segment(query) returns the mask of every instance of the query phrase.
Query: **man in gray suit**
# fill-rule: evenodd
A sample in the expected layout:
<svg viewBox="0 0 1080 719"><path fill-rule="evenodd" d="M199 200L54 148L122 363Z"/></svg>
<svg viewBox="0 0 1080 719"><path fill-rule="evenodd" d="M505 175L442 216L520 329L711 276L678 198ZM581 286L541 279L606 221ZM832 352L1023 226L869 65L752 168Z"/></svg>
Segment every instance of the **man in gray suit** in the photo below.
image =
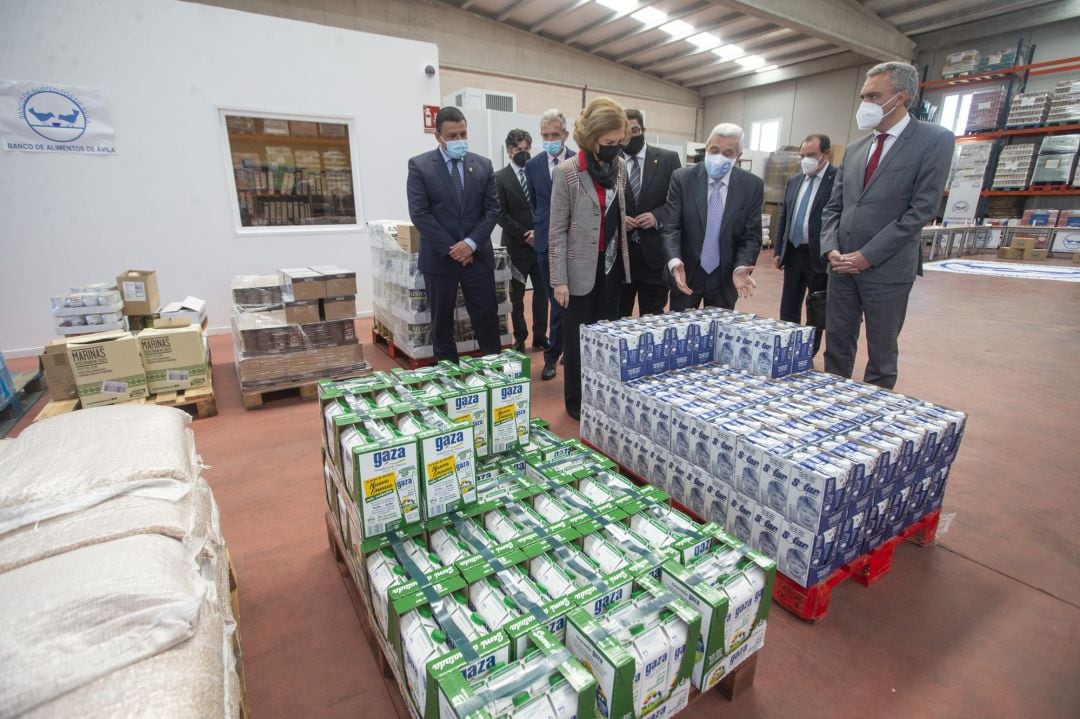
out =
<svg viewBox="0 0 1080 719"><path fill-rule="evenodd" d="M733 309L737 298L751 297L756 284L751 276L761 248L761 215L763 196L763 180L735 166L742 151L743 131L738 125L722 123L714 127L706 144L704 162L674 171L670 183L662 235L672 290L670 305L671 311L682 311L698 307L704 299L705 305Z"/></svg>
<svg viewBox="0 0 1080 719"><path fill-rule="evenodd" d="M869 359L863 381L892 390L897 379L898 337L905 319L909 294L917 273L921 273L921 231L938 211L951 162L955 136L948 129L912 118L906 110L917 98L918 77L912 65L887 61L870 69L860 95L862 102L855 116L860 128L875 131L850 145L834 182L832 195L822 215L821 254L829 262L825 370L849 378L853 372L861 321L865 318Z"/></svg>

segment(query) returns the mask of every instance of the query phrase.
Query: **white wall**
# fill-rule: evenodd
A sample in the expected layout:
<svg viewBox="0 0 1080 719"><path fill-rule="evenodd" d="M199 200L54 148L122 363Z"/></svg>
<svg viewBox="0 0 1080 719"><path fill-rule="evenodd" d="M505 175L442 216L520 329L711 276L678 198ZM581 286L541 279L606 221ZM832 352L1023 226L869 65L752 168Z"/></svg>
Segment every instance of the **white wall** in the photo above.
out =
<svg viewBox="0 0 1080 719"><path fill-rule="evenodd" d="M438 65L438 48L430 44L170 0L7 0L0 25L0 73L7 79L105 88L116 130L117 157L61 156L0 152L0 307L4 307L0 348L15 355L40 346L53 335L48 298L78 284L110 280L126 268L157 269L163 302L192 294L207 299L211 326L228 326L230 278L236 274L268 272L286 266L335 263L358 270L360 310L370 310L369 247L365 231L239 237L235 229L217 106L347 117L355 121L354 151L361 207L366 219L407 216L405 184L408 157L433 147L433 137L422 132L421 105L439 103L438 80L425 77L424 65Z"/></svg>

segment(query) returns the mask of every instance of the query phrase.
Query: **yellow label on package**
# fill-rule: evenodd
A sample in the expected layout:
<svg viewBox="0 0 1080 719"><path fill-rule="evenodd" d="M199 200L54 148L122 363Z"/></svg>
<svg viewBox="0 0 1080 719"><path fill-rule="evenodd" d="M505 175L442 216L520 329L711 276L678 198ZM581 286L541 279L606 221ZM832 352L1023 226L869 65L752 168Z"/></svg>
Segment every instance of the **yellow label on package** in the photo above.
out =
<svg viewBox="0 0 1080 719"><path fill-rule="evenodd" d="M491 392L491 411L492 415L491 436L491 448L493 453L501 453L517 445L527 445L529 440L530 384L525 381L517 383L492 387Z"/></svg>
<svg viewBox="0 0 1080 719"><path fill-rule="evenodd" d="M395 446L377 447L367 444L354 453L351 443L353 434L342 438L342 449L352 455L356 482L361 491L358 504L360 509L361 527L364 538L373 537L401 524L420 521L417 448L415 443L403 443Z"/></svg>
<svg viewBox="0 0 1080 719"><path fill-rule="evenodd" d="M475 474L475 456L473 430L469 424L461 423L459 428L422 439L421 446L424 473L423 484L424 519L433 518L477 501Z"/></svg>
<svg viewBox="0 0 1080 719"><path fill-rule="evenodd" d="M445 407L447 416L453 421L466 421L473 424L475 452L475 457L483 457L489 455L488 430L488 401L487 392L481 389L477 391L448 399Z"/></svg>

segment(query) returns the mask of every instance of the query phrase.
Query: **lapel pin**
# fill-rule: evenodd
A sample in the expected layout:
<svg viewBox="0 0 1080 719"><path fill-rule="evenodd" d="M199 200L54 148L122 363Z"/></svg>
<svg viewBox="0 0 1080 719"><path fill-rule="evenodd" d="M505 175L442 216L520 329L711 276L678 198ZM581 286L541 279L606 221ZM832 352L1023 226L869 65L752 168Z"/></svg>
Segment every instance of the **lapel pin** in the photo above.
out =
<svg viewBox="0 0 1080 719"><path fill-rule="evenodd" d="M469 166L471 167L468 167L468 170L471 174L473 171L473 167Z"/></svg>

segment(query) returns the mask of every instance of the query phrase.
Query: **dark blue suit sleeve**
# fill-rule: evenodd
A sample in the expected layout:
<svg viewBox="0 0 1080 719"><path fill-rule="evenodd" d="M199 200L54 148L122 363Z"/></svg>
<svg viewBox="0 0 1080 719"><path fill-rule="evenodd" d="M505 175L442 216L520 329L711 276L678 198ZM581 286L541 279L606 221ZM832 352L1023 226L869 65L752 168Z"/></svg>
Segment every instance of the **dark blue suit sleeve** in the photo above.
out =
<svg viewBox="0 0 1080 719"><path fill-rule="evenodd" d="M485 247L491 247L491 234L499 214L500 207L497 193L495 177L490 162L486 162L487 175L483 199L484 214L474 227L464 235L475 243L478 251Z"/></svg>
<svg viewBox="0 0 1080 719"><path fill-rule="evenodd" d="M432 215L425 177L417 162L417 158L411 158L408 163L407 196L410 219L413 225L419 230L422 240L432 248L441 257L447 257L454 242L452 237Z"/></svg>

